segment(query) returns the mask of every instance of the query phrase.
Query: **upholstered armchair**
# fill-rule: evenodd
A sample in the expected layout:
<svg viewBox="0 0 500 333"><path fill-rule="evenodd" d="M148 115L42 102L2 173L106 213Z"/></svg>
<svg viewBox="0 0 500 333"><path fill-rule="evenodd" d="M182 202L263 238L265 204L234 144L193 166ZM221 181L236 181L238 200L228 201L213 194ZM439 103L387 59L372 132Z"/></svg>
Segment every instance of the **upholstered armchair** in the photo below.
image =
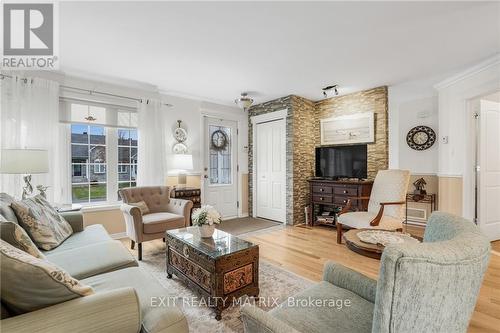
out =
<svg viewBox="0 0 500 333"><path fill-rule="evenodd" d="M377 333L402 332L410 333L433 332L466 332L477 299L484 274L487 268L490 254L490 245L487 239L472 222L445 213L435 212L431 216L427 225L422 243L393 244L386 247L382 255L378 282L341 265L331 262L326 262L323 274L323 280L314 286L290 298L284 303L268 312L247 304L242 309L242 317L246 333L298 333L370 332Z"/></svg>
<svg viewBox="0 0 500 333"><path fill-rule="evenodd" d="M347 204L339 214L337 225L337 243L341 244L343 227L344 226L357 229L364 228L376 228L390 230L397 230L402 229L402 223L404 219L405 202L410 176L409 170L382 170L377 173L370 196L349 198ZM368 205L368 211L364 212L349 212L352 200L369 200Z"/></svg>
<svg viewBox="0 0 500 333"><path fill-rule="evenodd" d="M170 198L170 187L166 186L151 186L149 187L133 187L120 189L119 192L123 202L121 209L124 215L126 226L126 234L131 240L131 248L134 249L136 242L138 246L138 259L142 261L142 243L146 241L157 239L164 238L166 230L181 228L189 226L190 222L190 214L193 204L191 201L187 200ZM141 202L145 203L147 207L140 206Z"/></svg>

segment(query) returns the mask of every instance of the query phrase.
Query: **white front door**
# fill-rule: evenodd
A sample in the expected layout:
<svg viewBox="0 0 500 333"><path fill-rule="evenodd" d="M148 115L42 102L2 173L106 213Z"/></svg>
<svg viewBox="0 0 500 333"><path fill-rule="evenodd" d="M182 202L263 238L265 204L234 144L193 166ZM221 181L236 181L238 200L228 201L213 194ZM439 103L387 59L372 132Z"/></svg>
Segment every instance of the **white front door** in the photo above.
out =
<svg viewBox="0 0 500 333"><path fill-rule="evenodd" d="M254 152L255 156L256 202L256 216L282 222L284 223L286 219L286 130L285 119L277 120L255 124L255 145Z"/></svg>
<svg viewBox="0 0 500 333"><path fill-rule="evenodd" d="M481 100L480 115L479 154L479 200L478 223L484 234L488 236L490 240L496 240L500 239L500 142L500 103L485 100Z"/></svg>
<svg viewBox="0 0 500 333"><path fill-rule="evenodd" d="M211 205L219 211L223 219L233 218L238 216L237 167L237 123L234 121L223 120L204 116L205 127L205 146L204 191L204 203Z"/></svg>

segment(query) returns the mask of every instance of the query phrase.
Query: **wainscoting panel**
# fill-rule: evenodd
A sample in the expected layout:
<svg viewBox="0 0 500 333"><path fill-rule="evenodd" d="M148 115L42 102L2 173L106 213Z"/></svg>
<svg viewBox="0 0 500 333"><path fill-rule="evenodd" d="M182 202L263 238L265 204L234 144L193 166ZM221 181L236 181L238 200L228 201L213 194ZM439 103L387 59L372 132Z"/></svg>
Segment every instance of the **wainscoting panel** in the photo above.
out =
<svg viewBox="0 0 500 333"><path fill-rule="evenodd" d="M439 193L438 198L439 206L439 210L460 216L462 216L463 206L462 197L463 199L463 182L462 177L451 177L439 176Z"/></svg>

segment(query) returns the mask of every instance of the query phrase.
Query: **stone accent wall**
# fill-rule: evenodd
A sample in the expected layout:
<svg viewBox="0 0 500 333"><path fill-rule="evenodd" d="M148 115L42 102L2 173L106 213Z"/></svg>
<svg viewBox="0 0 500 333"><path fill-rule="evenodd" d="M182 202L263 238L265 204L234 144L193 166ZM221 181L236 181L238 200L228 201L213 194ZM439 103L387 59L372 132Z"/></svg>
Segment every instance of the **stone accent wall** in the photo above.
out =
<svg viewBox="0 0 500 333"><path fill-rule="evenodd" d="M249 159L248 166L249 173L248 178L249 191L248 195L249 201L249 215L253 216L253 149L253 128L251 120L251 117L264 114L271 112L287 109L288 110L286 122L286 168L287 172L286 179L286 224L293 224L293 173L287 171L292 170L293 164L293 121L292 117L293 109L292 102L293 96L291 95L253 106L248 111L249 115L248 132L249 137L248 156Z"/></svg>
<svg viewBox="0 0 500 333"><path fill-rule="evenodd" d="M305 216L304 209L309 202L309 184L307 180L314 175L315 161L315 136L313 135L315 127L315 106L313 101L297 96L293 96L292 100L293 118L293 192L293 224L298 224L305 223Z"/></svg>
<svg viewBox="0 0 500 333"><path fill-rule="evenodd" d="M368 144L368 179L374 179L377 172L379 170L388 168L388 99L387 86L376 88L320 101L316 103L316 114L314 134L316 139L315 144L316 146L320 145L320 124L319 120L335 116L352 114L363 112L375 112L375 144Z"/></svg>
<svg viewBox="0 0 500 333"><path fill-rule="evenodd" d="M286 157L287 161L286 198L287 213L286 220L287 224L295 224L304 223L304 207L309 203L309 188L307 179L314 175L315 147L320 145L320 119L329 118L333 116L350 114L362 112L375 112L375 144L368 144L368 178L373 180L378 170L388 168L388 102L387 87L379 87L374 89L314 102L298 96L292 95L277 99L254 106L249 109L249 177L248 181L249 187L249 215L253 216L253 129L250 117L276 111L287 109L288 113L286 121Z"/></svg>

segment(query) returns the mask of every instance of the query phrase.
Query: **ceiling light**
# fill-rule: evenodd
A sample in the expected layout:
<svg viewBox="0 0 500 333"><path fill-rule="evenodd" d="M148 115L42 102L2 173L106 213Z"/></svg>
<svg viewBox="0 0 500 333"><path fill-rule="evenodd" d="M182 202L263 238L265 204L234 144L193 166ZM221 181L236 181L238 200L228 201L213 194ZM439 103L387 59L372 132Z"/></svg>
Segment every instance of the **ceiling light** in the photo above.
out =
<svg viewBox="0 0 500 333"><path fill-rule="evenodd" d="M235 100L234 102L241 108L246 111L253 103L255 101L251 98L247 96L249 95L245 92L242 92L240 97L236 99Z"/></svg>
<svg viewBox="0 0 500 333"><path fill-rule="evenodd" d="M323 94L325 98L329 98L335 96L336 96L339 94L338 89L338 85L332 85L322 88Z"/></svg>

